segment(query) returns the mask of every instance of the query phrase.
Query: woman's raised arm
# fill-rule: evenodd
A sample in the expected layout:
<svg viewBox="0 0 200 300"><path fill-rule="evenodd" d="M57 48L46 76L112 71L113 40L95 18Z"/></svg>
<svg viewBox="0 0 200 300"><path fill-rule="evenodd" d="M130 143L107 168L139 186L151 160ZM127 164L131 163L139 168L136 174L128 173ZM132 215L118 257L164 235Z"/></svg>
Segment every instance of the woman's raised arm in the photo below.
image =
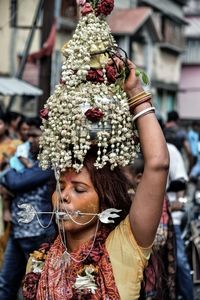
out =
<svg viewBox="0 0 200 300"><path fill-rule="evenodd" d="M135 238L140 246L147 247L153 243L161 215L166 186L169 164L169 158L166 143L160 126L154 113L150 113L140 116L135 120L139 134L142 152L144 157L144 172L140 183L138 186L130 212L130 221L132 230ZM132 98L143 91L139 80L136 78L135 73L134 65L130 62L130 73L125 83L124 88L129 98ZM137 106L132 112L134 116L145 110L149 112L153 111L148 110L151 106L150 102L143 102Z"/></svg>

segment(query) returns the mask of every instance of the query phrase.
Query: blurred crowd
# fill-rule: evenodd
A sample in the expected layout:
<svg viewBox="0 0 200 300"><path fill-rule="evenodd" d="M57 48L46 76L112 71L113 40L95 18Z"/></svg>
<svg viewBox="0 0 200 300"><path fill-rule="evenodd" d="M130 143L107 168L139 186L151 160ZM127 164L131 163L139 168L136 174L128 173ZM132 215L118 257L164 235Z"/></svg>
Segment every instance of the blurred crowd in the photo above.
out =
<svg viewBox="0 0 200 300"><path fill-rule="evenodd" d="M1 235L0 240L0 261L1 265L0 280L0 299L16 299L23 278L25 273L27 261L30 253L39 248L41 244L49 240L54 234L54 227L51 216L47 214L41 214L36 218L33 214L33 219L30 223L25 220L22 224L19 220L22 205L27 205L25 211L29 214L25 216L30 216L31 210L34 208L36 212L51 212L51 189L54 185L53 178L54 180L53 171L48 170L44 171L39 167L38 157L39 151L39 139L41 135L41 122L40 118L27 118L15 112L8 112L10 113L0 115L0 178L1 176L0 199L0 231Z"/></svg>
<svg viewBox="0 0 200 300"><path fill-rule="evenodd" d="M23 279L29 254L39 247L41 243L50 241L55 234L55 230L51 215L45 214L39 214L30 222L25 218L24 222L19 222L21 208L26 204L27 213L30 215L32 207L38 212L52 212L51 195L55 186L54 175L51 170L42 170L39 165L38 158L41 121L39 117L33 118L28 118L16 112L10 112L6 114L0 112L0 262L1 266L0 275L0 299L16 299ZM188 130L184 129L180 126L179 114L175 111L170 111L165 122L158 116L159 121L164 133L167 142L170 158L170 169L162 215L149 265L145 271L145 282L141 294L141 299L182 299L189 300L193 299L193 283L191 273L191 265L186 252L184 240L182 236L182 221L187 205L186 200L188 182L196 183L200 174L200 122L193 122ZM129 185L129 191L133 196L134 202L134 194L143 172L143 160L142 155L131 165L126 168L125 172Z"/></svg>

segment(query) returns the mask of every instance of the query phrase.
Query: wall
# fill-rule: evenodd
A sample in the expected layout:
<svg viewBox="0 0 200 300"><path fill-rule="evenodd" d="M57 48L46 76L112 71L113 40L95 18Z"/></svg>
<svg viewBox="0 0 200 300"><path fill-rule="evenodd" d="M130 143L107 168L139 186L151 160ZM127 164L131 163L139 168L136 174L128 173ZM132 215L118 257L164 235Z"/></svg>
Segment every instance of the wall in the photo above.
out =
<svg viewBox="0 0 200 300"><path fill-rule="evenodd" d="M0 27L4 27L0 31L1 48L0 49L0 73L5 74L15 73L16 69L17 61L17 54L22 53L25 45L29 30L25 29L11 29L10 26L9 21L11 17L10 14L10 1L6 0L0 0ZM34 0L18 0L18 12L17 10L18 18L18 24L25 26L31 26L33 17L37 6L38 1ZM40 30L36 30L31 48L31 52L39 49L40 44L39 36Z"/></svg>
<svg viewBox="0 0 200 300"><path fill-rule="evenodd" d="M200 73L200 66L198 65L188 66L190 65L184 65L182 69L180 85L179 98L179 108L181 117L185 119L199 119L200 113L199 115L200 109L200 87L199 83Z"/></svg>
<svg viewBox="0 0 200 300"><path fill-rule="evenodd" d="M154 62L153 60L154 68L154 72L155 80L162 81L166 83L178 84L180 80L180 66L181 62L179 57L174 55L170 55L170 54L165 52L158 48L155 48L154 53Z"/></svg>

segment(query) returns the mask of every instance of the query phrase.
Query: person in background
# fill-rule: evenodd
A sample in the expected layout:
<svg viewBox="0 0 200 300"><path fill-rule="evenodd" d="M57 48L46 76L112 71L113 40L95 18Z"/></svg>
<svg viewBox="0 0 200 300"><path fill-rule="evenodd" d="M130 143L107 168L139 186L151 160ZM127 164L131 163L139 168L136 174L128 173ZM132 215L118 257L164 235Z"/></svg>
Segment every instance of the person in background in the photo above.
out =
<svg viewBox="0 0 200 300"><path fill-rule="evenodd" d="M176 268L175 240L175 238L172 221L171 212L168 199L165 197L164 201L162 214L159 226L158 227L153 247L151 256L147 267L144 272L144 278L143 287L141 291L140 300L176 300L176 282L175 278ZM124 168L125 174L128 180L128 190L132 197L132 201L134 201L134 197L137 187L142 179L144 168L144 160L141 154L133 163Z"/></svg>
<svg viewBox="0 0 200 300"><path fill-rule="evenodd" d="M18 171L22 170L25 166L29 167L32 165L31 164L28 159L29 149L30 151L30 146L28 140L28 134L30 126L29 125L29 120L26 118L22 116L21 119L18 124L17 129L18 134L22 144L18 145L15 153L9 160L9 165L7 170L9 170L9 168L13 168L17 170ZM6 190L1 189L4 193L4 220L5 222L9 222L11 221L10 208L10 200L11 200L9 196L5 191Z"/></svg>
<svg viewBox="0 0 200 300"><path fill-rule="evenodd" d="M9 165L9 160L11 156L15 153L17 146L21 144L21 141L18 139L11 139L11 137L9 135L7 124L6 116L4 115L0 115L0 172L3 172Z"/></svg>
<svg viewBox="0 0 200 300"><path fill-rule="evenodd" d="M169 171L166 189L168 198L170 202L170 207L173 225L174 230L175 234L176 250L176 284L177 296L182 296L184 300L193 299L193 284L191 274L191 270L188 259L186 253L184 242L182 236L181 225L184 214L185 207L185 203L181 201L184 197L186 193L188 178L187 172L185 166L181 153L174 144L168 142L167 146L169 153L170 160ZM164 132L165 128L161 116L157 115L158 121ZM172 119L177 116L176 112L172 112ZM174 140L168 137L168 141L174 142Z"/></svg>
<svg viewBox="0 0 200 300"><path fill-rule="evenodd" d="M189 175L191 182L192 182L196 183L197 179L200 174L200 163L199 146L199 142L200 126L199 122L195 121L192 124L192 126L188 133L188 140L192 151L193 159L193 164Z"/></svg>
<svg viewBox="0 0 200 300"><path fill-rule="evenodd" d="M41 124L41 119L39 123L37 118L33 118L29 119L25 118L20 121L18 128L19 133L23 142L23 144L19 145L15 154L10 160L10 167L14 169L19 172L24 170L25 167L29 167L28 168L32 166L32 161L30 155L30 143L28 137L28 133L29 129L39 128Z"/></svg>
<svg viewBox="0 0 200 300"><path fill-rule="evenodd" d="M20 139L18 132L18 125L22 117L22 115L20 113L12 111L8 111L6 114L6 118L8 125L8 130L10 138L15 139Z"/></svg>
<svg viewBox="0 0 200 300"><path fill-rule="evenodd" d="M193 161L192 155L189 143L188 142L187 135L186 131L182 129L179 125L180 120L179 115L177 111L169 111L167 117L167 121L165 125L163 130L167 143L174 144L179 151L183 156L183 151L186 153L189 165L189 169L191 169L191 168Z"/></svg>
<svg viewBox="0 0 200 300"><path fill-rule="evenodd" d="M9 135L7 123L6 116L5 114L1 114L0 117L0 177L2 177L7 171L9 167L9 160L12 155L14 155L18 145L22 142L18 139L11 139ZM4 228L7 224L4 224L4 203L3 198L7 199L7 197L4 192L0 193L0 236L4 234Z"/></svg>
<svg viewBox="0 0 200 300"><path fill-rule="evenodd" d="M183 186L185 181L187 184L188 178L187 173L185 167L182 156L175 146L171 144L167 144L169 152L170 158L170 163L168 185L168 192L167 194L171 205L172 217L174 228L176 240L176 252L177 270L176 274L177 286L177 293L182 296L184 300L193 300L193 285L191 273L191 269L189 263L186 253L184 242L182 235L181 227L182 219L184 215L185 205L181 200L185 194L187 185ZM170 188L170 183L174 182L180 182L183 187L179 189L175 188Z"/></svg>
<svg viewBox="0 0 200 300"><path fill-rule="evenodd" d="M49 170L43 171L39 166L37 158L39 150L39 139L41 135L41 132L39 128L32 128L29 132L30 152L32 156L33 164L32 168L26 168L21 172L16 172L16 170L12 169L4 176L2 183L5 188L14 194L11 205L12 221L12 230L5 250L4 259L0 275L0 300L12 300L17 298L17 294L24 276L29 253L40 246L40 244L51 239L54 234L54 225L47 226L51 218L49 215L40 215L39 218L41 226L40 226L36 217L31 224L18 223L20 207L21 204L30 204L38 211L52 211L51 200L50 182L54 177L53 172Z"/></svg>

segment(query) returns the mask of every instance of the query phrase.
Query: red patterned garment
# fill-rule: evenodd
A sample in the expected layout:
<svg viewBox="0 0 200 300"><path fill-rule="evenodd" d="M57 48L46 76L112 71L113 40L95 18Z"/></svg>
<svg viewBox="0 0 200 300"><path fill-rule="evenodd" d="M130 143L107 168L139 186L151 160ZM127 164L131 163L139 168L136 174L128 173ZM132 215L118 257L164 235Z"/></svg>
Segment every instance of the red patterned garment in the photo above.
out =
<svg viewBox="0 0 200 300"><path fill-rule="evenodd" d="M70 299L77 300L81 299L94 300L119 300L120 298L118 290L114 279L111 262L110 263L109 255L105 247L105 241L109 232L106 230L100 230L98 233L93 246L92 245L93 241L90 241L84 244L76 251L70 254L75 260L70 259L70 264L67 263L67 254L65 258L65 249L61 241L59 236L58 236L48 253L38 286L36 299L41 300L66 300ZM91 289L86 286L81 288L76 288L77 277L85 278L86 273L85 271L92 268L93 269L92 276L93 280L92 281L95 287L92 293ZM92 249L88 256L91 246Z"/></svg>

